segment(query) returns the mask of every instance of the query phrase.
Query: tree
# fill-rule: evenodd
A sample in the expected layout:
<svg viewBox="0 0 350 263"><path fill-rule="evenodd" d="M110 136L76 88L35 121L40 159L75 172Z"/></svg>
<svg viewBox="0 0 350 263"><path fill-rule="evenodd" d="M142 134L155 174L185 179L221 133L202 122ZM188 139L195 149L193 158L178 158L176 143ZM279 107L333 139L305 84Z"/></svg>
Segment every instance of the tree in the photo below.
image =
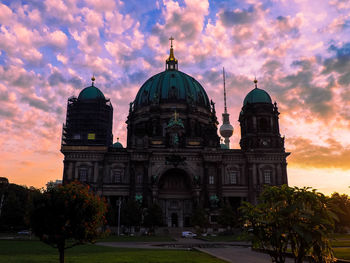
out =
<svg viewBox="0 0 350 263"><path fill-rule="evenodd" d="M155 227L163 225L162 224L162 210L160 206L156 203L154 203L149 207L147 208L144 219L144 225L149 228L151 232L154 232L155 228Z"/></svg>
<svg viewBox="0 0 350 263"><path fill-rule="evenodd" d="M230 228L234 227L237 223L237 216L230 205L231 204L226 204L225 206L221 208L220 213L218 220L218 223L225 227L230 227Z"/></svg>
<svg viewBox="0 0 350 263"><path fill-rule="evenodd" d="M292 188L284 185L280 187L266 187L259 198L259 204L255 206L249 203L244 203L241 209L244 226L247 230L253 234L253 244L258 247L268 251L274 262L285 263L285 254L289 244L296 263L301 263L307 255L311 256L315 262L333 262L333 252L329 241L329 237L333 230L335 217L328 207L327 200L324 195L308 188Z"/></svg>
<svg viewBox="0 0 350 263"><path fill-rule="evenodd" d="M285 255L288 244L287 232L288 234L288 213L289 215L287 199L288 201L291 195L290 190L287 186L282 186L282 188L274 187L269 187L264 190L260 197L260 203L255 206L249 202L244 202L241 208L243 222L246 229L249 233L253 234L253 246L268 251L274 262L281 263L285 262Z"/></svg>
<svg viewBox="0 0 350 263"><path fill-rule="evenodd" d="M196 208L192 216L191 220L194 226L199 227L200 232L202 232L207 228L209 224L209 220L208 216L206 212L203 208L197 207L199 208Z"/></svg>
<svg viewBox="0 0 350 263"><path fill-rule="evenodd" d="M77 182L50 188L42 194L38 199L34 200L34 207L31 216L31 224L34 234L40 238L40 240L58 249L60 263L64 263L64 253L65 249L88 242L94 242L99 235L101 227L104 222L104 215L106 211L106 203L98 196L97 196L86 186Z"/></svg>
<svg viewBox="0 0 350 263"><path fill-rule="evenodd" d="M339 193L333 193L329 200L330 205L331 209L337 216L339 220L335 226L335 231L339 233L346 232L347 229L350 229L350 198L348 195L344 194L340 195Z"/></svg>
<svg viewBox="0 0 350 263"><path fill-rule="evenodd" d="M142 218L142 212L139 203L134 200L130 199L131 200L128 200L126 204L122 204L121 219L122 224L128 227L129 228L129 232L131 232L131 227L134 226L140 226Z"/></svg>
<svg viewBox="0 0 350 263"><path fill-rule="evenodd" d="M0 230L3 231L13 230L17 230L25 229L29 227L29 212L31 208L33 198L38 195L40 195L40 191L32 187L27 189L27 187L14 184L8 184L8 185L0 187L0 202L2 202L1 206L0 223Z"/></svg>
<svg viewBox="0 0 350 263"><path fill-rule="evenodd" d="M314 262L320 263L333 262L334 257L333 250L330 243L330 235L334 230L335 223L338 219L330 209L328 200L324 195L308 188L299 188L295 187L293 193L291 202L293 210L291 212L291 225L289 233L289 237L293 255L294 255L296 263L302 263L305 257L309 254L313 258Z"/></svg>

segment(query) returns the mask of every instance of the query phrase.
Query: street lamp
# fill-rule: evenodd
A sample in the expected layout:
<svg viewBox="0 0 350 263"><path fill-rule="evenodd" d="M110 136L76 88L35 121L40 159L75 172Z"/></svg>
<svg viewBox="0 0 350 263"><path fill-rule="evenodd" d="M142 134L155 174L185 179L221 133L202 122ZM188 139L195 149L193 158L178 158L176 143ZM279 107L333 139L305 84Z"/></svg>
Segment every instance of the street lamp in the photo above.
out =
<svg viewBox="0 0 350 263"><path fill-rule="evenodd" d="M120 196L117 202L118 204L118 233L117 231L119 237L120 233L120 217L121 203L121 199Z"/></svg>

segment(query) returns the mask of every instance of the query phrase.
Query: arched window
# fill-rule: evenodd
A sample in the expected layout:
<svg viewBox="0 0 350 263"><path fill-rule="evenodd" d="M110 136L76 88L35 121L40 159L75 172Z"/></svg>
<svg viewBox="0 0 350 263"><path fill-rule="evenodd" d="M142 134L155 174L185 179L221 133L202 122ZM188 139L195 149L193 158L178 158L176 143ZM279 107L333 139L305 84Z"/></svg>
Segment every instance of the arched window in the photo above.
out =
<svg viewBox="0 0 350 263"><path fill-rule="evenodd" d="M136 184L142 184L143 182L143 175L141 174L137 174L136 177Z"/></svg>
<svg viewBox="0 0 350 263"><path fill-rule="evenodd" d="M229 184L237 184L238 182L238 171L231 170L229 174Z"/></svg>
<svg viewBox="0 0 350 263"><path fill-rule="evenodd" d="M88 172L87 168L80 168L79 171L79 181L82 182L87 182L88 178Z"/></svg>
<svg viewBox="0 0 350 263"><path fill-rule="evenodd" d="M253 132L254 130L253 118L251 117L250 116L247 120L247 131L249 132Z"/></svg>
<svg viewBox="0 0 350 263"><path fill-rule="evenodd" d="M209 177L209 184L214 184L214 177L215 176L211 175Z"/></svg>
<svg viewBox="0 0 350 263"><path fill-rule="evenodd" d="M121 183L122 179L121 180L122 171L119 169L113 169L111 175L111 183Z"/></svg>
<svg viewBox="0 0 350 263"><path fill-rule="evenodd" d="M266 132L270 130L269 127L270 127L268 122L266 118L261 118L259 121L259 130L262 132Z"/></svg>
<svg viewBox="0 0 350 263"><path fill-rule="evenodd" d="M271 184L272 182L272 171L270 170L264 170L263 173L264 184Z"/></svg>

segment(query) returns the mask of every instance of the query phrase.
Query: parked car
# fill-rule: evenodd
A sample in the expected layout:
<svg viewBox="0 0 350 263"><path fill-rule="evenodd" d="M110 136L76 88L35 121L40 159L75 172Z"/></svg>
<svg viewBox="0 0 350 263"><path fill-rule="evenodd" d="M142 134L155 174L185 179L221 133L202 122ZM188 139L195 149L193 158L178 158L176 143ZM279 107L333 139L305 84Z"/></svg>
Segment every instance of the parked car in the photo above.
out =
<svg viewBox="0 0 350 263"><path fill-rule="evenodd" d="M198 235L189 231L185 231L183 232L182 233L182 237L185 238L192 238L197 236Z"/></svg>
<svg viewBox="0 0 350 263"><path fill-rule="evenodd" d="M28 236L31 235L31 231L29 230L22 230L16 233L19 235L24 235Z"/></svg>

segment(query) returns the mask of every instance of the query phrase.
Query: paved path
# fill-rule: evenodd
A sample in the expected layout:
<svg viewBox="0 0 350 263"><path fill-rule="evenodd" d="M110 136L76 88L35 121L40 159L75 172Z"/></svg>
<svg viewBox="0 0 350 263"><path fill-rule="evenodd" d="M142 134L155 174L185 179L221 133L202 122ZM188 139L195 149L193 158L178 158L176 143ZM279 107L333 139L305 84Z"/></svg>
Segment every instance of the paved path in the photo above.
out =
<svg viewBox="0 0 350 263"><path fill-rule="evenodd" d="M251 249L248 245L248 243L242 242L209 242L193 239L181 239L181 238L174 242L105 242L101 242L96 244L98 245L114 247L130 248L149 249L183 249L187 250L193 248L202 252L206 253L223 260L227 262L236 263L271 263L271 259L269 255L253 251ZM285 263L292 263L295 261L291 259L287 259Z"/></svg>
<svg viewBox="0 0 350 263"><path fill-rule="evenodd" d="M217 248L195 248L202 252L206 253L223 260L227 262L236 263L271 263L271 257L266 254L253 251L249 247L233 246ZM287 258L285 263L293 263L294 261L292 258Z"/></svg>

